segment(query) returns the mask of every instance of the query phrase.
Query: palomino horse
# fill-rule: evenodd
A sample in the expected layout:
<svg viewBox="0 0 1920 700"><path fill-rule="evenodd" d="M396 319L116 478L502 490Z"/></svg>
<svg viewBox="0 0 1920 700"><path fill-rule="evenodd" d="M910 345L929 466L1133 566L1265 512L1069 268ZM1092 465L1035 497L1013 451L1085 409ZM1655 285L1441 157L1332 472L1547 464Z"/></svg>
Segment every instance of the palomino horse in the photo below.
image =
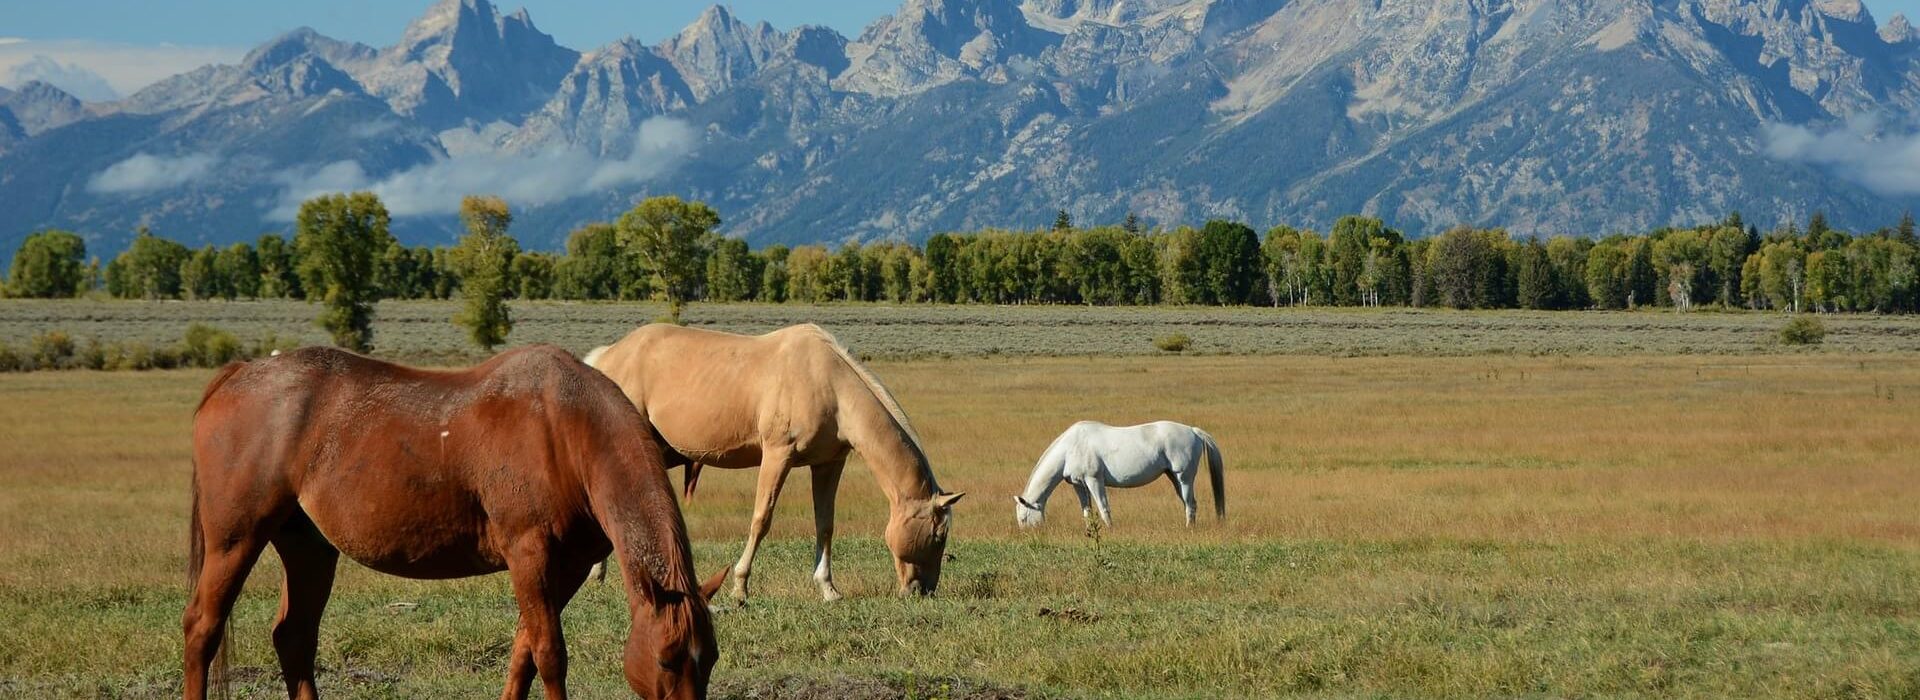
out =
<svg viewBox="0 0 1920 700"><path fill-rule="evenodd" d="M1162 421L1127 427L1115 427L1092 421L1076 422L1052 442L1035 465L1024 493L1016 498L1016 522L1024 528L1041 524L1048 495L1063 481L1072 485L1082 505L1083 515L1090 518L1095 507L1102 521L1111 526L1111 515L1105 491L1106 487L1141 487L1164 476L1172 482L1185 507L1186 523L1192 526L1196 515L1195 492L1200 462L1204 458L1208 462L1217 518L1225 517L1224 466L1216 440L1201 429L1174 422Z"/></svg>
<svg viewBox="0 0 1920 700"><path fill-rule="evenodd" d="M839 600L830 565L836 491L849 450L858 452L874 474L892 506L885 539L894 557L901 591L928 594L937 588L951 520L951 508L964 494L941 492L908 419L888 391L826 331L809 323L758 336L746 336L659 324L640 327L616 344L589 352L587 362L612 378L651 421L664 447L688 463L686 492L691 496L699 464L725 468L760 468L754 512L744 552L733 570L733 597L744 602L752 563L789 470L811 466L817 540L814 579L824 600Z"/></svg>
<svg viewBox="0 0 1920 700"><path fill-rule="evenodd" d="M706 603L726 572L697 587L684 525L644 419L609 380L556 347L531 347L505 353L467 371L433 372L402 367L331 349L309 348L221 369L209 385L194 419L194 469L188 602L184 616L186 698L205 698L209 672L243 581L266 545L274 545L285 568L281 606L271 634L289 695L297 699L317 698L314 669L319 625L341 553L377 571L410 578L445 579L509 571L520 612L503 698L527 698L536 669L548 698L565 698L566 661L560 614L595 562L613 553L626 573L631 625L624 656L624 673L634 692L645 698L703 698L718 653Z"/></svg>

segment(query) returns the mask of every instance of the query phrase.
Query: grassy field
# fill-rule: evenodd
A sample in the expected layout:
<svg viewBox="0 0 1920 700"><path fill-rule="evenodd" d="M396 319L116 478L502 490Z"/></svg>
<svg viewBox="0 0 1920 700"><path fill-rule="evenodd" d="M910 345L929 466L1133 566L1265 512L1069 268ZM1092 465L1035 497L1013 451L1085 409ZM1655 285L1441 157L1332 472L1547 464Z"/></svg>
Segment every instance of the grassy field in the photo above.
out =
<svg viewBox="0 0 1920 700"><path fill-rule="evenodd" d="M857 462L843 485L838 574L849 601L822 605L811 591L807 479L791 479L772 543L756 570L756 602L720 613L720 698L932 697L1209 698L1297 694L1328 697L1920 697L1920 359L1831 351L1807 355L1563 357L1347 357L1261 356L928 359L874 363L912 415L946 488L965 491L941 596L899 601L879 537L884 501ZM7 697L165 697L177 692L189 414L207 371L137 373L66 372L0 376L0 686ZM498 690L515 615L505 577L431 583L392 579L346 565L322 634L322 685L341 697L484 697ZM1059 495L1041 532L1015 531L1010 499L1051 436L1080 417L1124 423L1162 417L1204 425L1220 439L1228 460L1229 519L1186 530L1170 488L1116 492L1116 528L1089 538L1067 493ZM575 689L583 698L624 696L617 663L625 606L615 586L587 589L566 613ZM703 573L737 555L753 476L710 470L686 511ZM270 554L255 572L237 618L242 685L259 698L278 692L267 636L280 574ZM1672 315L1413 314L1416 318L1492 324L1543 319L1653 324ZM1274 324L1344 315L1241 312ZM1100 310L1012 310L1041 319ZM1776 317L1725 316L1710 323L1743 324ZM1222 324L1220 333L1270 333Z"/></svg>
<svg viewBox="0 0 1920 700"><path fill-rule="evenodd" d="M1747 354L1792 351L1774 343L1785 316L1775 313L1571 312L1155 307L1140 308L947 306L694 304L683 319L690 325L754 334L801 322L821 323L862 355L878 358L1156 354L1154 338L1179 333L1193 338L1192 353L1348 356L1415 355L1454 356L1491 354L1550 355ZM319 307L301 302L169 302L0 300L0 343L22 349L36 333L62 329L79 341L173 343L190 322L212 323L250 341L272 334L309 343L327 343L327 336L311 323ZM665 313L662 306L644 303L538 303L514 303L517 324L511 343L549 342L580 352L610 342ZM458 361L477 355L461 329L449 322L459 308L456 302L393 301L378 305L374 342L380 355L423 361ZM1920 316L1827 315L1822 320L1830 331L1822 353L1920 352Z"/></svg>

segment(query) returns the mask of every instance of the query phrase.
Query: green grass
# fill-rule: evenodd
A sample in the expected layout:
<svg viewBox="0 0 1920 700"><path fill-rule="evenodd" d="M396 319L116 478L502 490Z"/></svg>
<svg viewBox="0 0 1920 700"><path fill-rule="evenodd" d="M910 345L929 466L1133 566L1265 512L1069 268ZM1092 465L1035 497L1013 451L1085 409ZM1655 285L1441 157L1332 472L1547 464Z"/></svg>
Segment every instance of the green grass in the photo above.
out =
<svg viewBox="0 0 1920 700"><path fill-rule="evenodd" d="M1920 698L1920 468L1920 363L1911 356L1818 353L1752 357L1074 357L885 361L874 365L913 417L944 487L965 492L939 597L899 600L880 536L885 501L858 460L842 486L836 573L848 601L819 603L811 581L808 479L792 478L755 574L752 606L720 612L716 698L1062 698L1421 697ZM60 372L0 377L0 697L162 698L178 695L189 423L208 370L136 373ZM486 697L498 693L515 615L505 576L433 583L401 580L345 563L321 635L321 687L342 698ZM1164 416L1205 426L1220 439L1228 462L1229 520L1186 529L1169 490L1159 486L1113 493L1117 526L1092 539L1082 531L1069 494L1058 494L1042 530L1016 531L1009 503L1035 457L1059 429L1081 417L1120 423ZM574 691L583 698L627 697L618 669L625 601L612 585L588 587L566 612ZM754 476L713 469L684 509L702 574L738 556ZM267 636L281 574L270 552L250 578L236 620L238 678L247 698L280 693Z"/></svg>

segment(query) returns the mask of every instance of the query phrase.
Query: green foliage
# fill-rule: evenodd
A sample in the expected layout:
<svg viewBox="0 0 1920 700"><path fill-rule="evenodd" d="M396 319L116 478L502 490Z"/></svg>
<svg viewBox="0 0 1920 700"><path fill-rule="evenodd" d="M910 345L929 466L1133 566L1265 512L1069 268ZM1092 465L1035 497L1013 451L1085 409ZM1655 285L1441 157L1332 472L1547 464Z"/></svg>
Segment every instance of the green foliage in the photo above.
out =
<svg viewBox="0 0 1920 700"><path fill-rule="evenodd" d="M1184 333L1176 333L1156 337L1153 341L1153 345L1158 349L1164 352L1177 353L1187 350L1192 344L1191 338Z"/></svg>
<svg viewBox="0 0 1920 700"><path fill-rule="evenodd" d="M466 306L453 320L468 330L470 339L487 352L504 343L513 326L511 311L505 304L512 264L519 252L518 243L507 233L513 219L505 201L497 197L468 196L463 201L460 214L468 232L453 251L454 266L462 281L461 287Z"/></svg>
<svg viewBox="0 0 1920 700"><path fill-rule="evenodd" d="M1778 332L1779 342L1785 345L1816 345L1824 342L1827 332L1825 326L1815 317L1804 315L1797 315L1784 324Z"/></svg>
<svg viewBox="0 0 1920 700"><path fill-rule="evenodd" d="M153 300L178 298L181 294L180 269L192 253L185 246L173 241L152 235L148 229L142 226L133 242L110 264L108 276L109 293L117 297Z"/></svg>
<svg viewBox="0 0 1920 700"><path fill-rule="evenodd" d="M1251 302L1262 275L1262 263L1260 257L1260 242L1254 230L1242 224L1214 219L1199 232L1194 251L1195 261L1201 272L1197 287L1193 292L1193 300L1199 303L1219 305L1237 305Z"/></svg>
<svg viewBox="0 0 1920 700"><path fill-rule="evenodd" d="M1345 217L1328 237L1282 224L1260 239L1244 224L1226 221L1145 233L1136 216L1125 226L935 234L921 247L895 241L754 250L743 241L716 234L719 216L704 204L667 197L645 201L614 224L590 223L570 234L564 255L516 251L507 260L502 299L666 299L673 319L688 301L838 302L1135 305L1158 304L1252 304L1554 309L1717 306L1727 308L1903 313L1920 312L1920 243L1911 239L1912 220L1856 237L1811 220L1807 235L1790 225L1765 237L1735 214L1708 225L1592 240L1575 236L1514 240L1501 230L1462 228L1411 241L1376 218ZM145 233L104 268L105 287L115 296L149 298L306 297L309 287L324 299L328 269L275 235L261 236L257 245L193 251ZM351 328L377 298L442 299L464 291L469 275L455 248L402 247L386 235L371 263L348 264L354 282L372 280L368 288L334 296L360 302L329 305L322 321ZM371 231L376 218L369 214L352 226ZM82 287L99 272L82 266ZM502 319L489 309L468 318Z"/></svg>
<svg viewBox="0 0 1920 700"><path fill-rule="evenodd" d="M91 287L91 277L85 264L86 250L84 239L74 233L57 230L48 230L31 234L20 244L11 261L6 294L17 297L46 298L65 298L79 295Z"/></svg>
<svg viewBox="0 0 1920 700"><path fill-rule="evenodd" d="M703 202L687 202L673 196L649 198L621 217L616 225L619 244L630 250L644 267L652 272L669 304L671 317L677 321L685 304L694 297L704 265L703 243L720 223L720 216Z"/></svg>
<svg viewBox="0 0 1920 700"><path fill-rule="evenodd" d="M244 353L242 344L234 334L206 324L192 323L184 332L182 342L181 357L186 363L201 367L219 367L231 361L242 358Z"/></svg>
<svg viewBox="0 0 1920 700"><path fill-rule="evenodd" d="M304 298L294 259L293 250L282 237L276 234L264 234L257 239L256 248L260 273L259 296L263 298Z"/></svg>
<svg viewBox="0 0 1920 700"><path fill-rule="evenodd" d="M182 262L179 275L182 291L188 299L200 300L232 295L225 292L227 286L219 274L216 266L217 252L210 244L194 252Z"/></svg>
<svg viewBox="0 0 1920 700"><path fill-rule="evenodd" d="M236 243L219 252L214 263L215 273L222 281L222 291L225 298L259 298L263 280L259 259L252 246L245 243Z"/></svg>
<svg viewBox="0 0 1920 700"><path fill-rule="evenodd" d="M325 306L316 323L331 334L336 345L362 353L370 347L373 306L380 294L373 272L379 255L395 242L388 230L390 216L378 197L369 192L320 196L303 203L297 216L294 245L298 275L309 299L317 297Z"/></svg>

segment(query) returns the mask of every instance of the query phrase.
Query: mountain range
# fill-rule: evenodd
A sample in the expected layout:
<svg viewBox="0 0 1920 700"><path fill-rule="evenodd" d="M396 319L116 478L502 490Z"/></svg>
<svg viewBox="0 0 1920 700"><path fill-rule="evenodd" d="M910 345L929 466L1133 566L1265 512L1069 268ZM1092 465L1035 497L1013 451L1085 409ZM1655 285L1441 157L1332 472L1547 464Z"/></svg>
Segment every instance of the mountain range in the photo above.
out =
<svg viewBox="0 0 1920 700"><path fill-rule="evenodd" d="M1857 0L911 0L852 39L815 25L781 30L714 6L677 34L652 45L628 39L583 52L556 44L524 11L503 15L486 0L442 0L409 25L399 43L379 49L298 29L254 48L239 64L204 66L111 102L83 102L43 82L0 94L0 247L44 226L81 230L98 250L117 250L141 224L181 241L222 243L286 228L300 199L332 190L373 189L388 202L403 240L450 242L460 194L500 193L517 207L516 234L530 247L557 248L575 225L612 218L646 195L672 193L709 201L725 216L724 231L760 244L923 238L938 231L1045 225L1062 208L1083 222L1112 222L1134 212L1150 224L1173 225L1215 218L1324 228L1341 215L1364 212L1417 235L1469 223L1528 233L1600 234L1710 221L1738 209L1752 222L1803 219L1814 210L1851 229L1884 226L1920 200L1920 135L1920 33L1899 15L1880 25Z"/></svg>

